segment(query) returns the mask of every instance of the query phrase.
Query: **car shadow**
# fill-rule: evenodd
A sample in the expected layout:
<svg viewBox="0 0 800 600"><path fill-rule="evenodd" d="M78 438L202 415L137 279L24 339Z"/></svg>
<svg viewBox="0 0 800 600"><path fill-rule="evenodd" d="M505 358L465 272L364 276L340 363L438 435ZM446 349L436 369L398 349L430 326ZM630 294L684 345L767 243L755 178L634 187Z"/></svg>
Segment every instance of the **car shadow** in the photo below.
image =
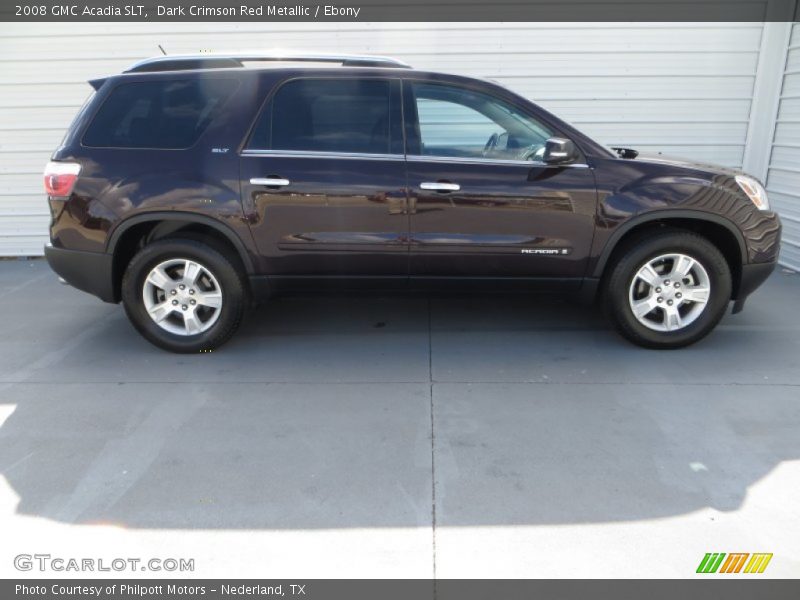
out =
<svg viewBox="0 0 800 600"><path fill-rule="evenodd" d="M798 325L786 325L781 316L798 292L797 280L772 280L745 314L726 318L719 330L698 345L678 352L650 352L627 344L611 332L598 312L554 297L474 296L310 296L277 298L249 316L240 334L219 352L193 356L167 354L148 345L129 326L121 310L41 278L3 299L11 323L0 346L4 359L0 374L0 472L18 500L15 512L64 522L115 524L129 528L196 529L314 529L430 526L435 495L437 522L441 526L520 525L630 521L679 515L709 507L725 512L740 508L751 487L782 463L800 458L800 406L795 395L800 378ZM56 303L62 315L40 310Z"/></svg>

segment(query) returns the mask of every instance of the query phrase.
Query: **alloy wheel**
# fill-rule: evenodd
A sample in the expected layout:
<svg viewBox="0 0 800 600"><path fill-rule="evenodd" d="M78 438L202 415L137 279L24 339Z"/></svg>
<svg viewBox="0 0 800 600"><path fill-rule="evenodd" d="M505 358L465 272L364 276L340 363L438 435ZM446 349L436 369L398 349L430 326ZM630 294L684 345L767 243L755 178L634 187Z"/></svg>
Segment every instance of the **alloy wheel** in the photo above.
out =
<svg viewBox="0 0 800 600"><path fill-rule="evenodd" d="M634 316L642 325L654 331L665 332L678 331L690 325L700 316L708 303L711 293L710 279L704 266L697 260L685 254L671 253L658 256L641 266L632 279L629 291L629 303Z"/></svg>
<svg viewBox="0 0 800 600"><path fill-rule="evenodd" d="M188 336L200 334L211 328L220 317L223 300L222 288L214 275L207 267L192 259L176 258L161 262L151 269L144 282L142 290L144 305L149 316L159 327L175 335Z"/></svg>

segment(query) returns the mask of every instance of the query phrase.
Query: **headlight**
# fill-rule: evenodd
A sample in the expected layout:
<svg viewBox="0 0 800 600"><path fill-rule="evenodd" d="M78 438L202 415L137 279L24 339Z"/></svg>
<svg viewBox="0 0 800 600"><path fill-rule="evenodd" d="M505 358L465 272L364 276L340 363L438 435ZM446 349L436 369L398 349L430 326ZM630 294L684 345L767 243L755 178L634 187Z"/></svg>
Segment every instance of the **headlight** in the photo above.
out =
<svg viewBox="0 0 800 600"><path fill-rule="evenodd" d="M769 210L770 208L766 190L755 178L745 175L737 175L735 178L739 186L759 210Z"/></svg>

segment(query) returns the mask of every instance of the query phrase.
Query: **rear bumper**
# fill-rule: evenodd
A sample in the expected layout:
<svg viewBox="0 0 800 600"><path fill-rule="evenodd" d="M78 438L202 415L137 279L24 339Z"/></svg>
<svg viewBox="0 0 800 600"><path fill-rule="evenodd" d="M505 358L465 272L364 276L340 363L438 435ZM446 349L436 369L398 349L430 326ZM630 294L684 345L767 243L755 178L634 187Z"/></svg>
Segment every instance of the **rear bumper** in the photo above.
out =
<svg viewBox="0 0 800 600"><path fill-rule="evenodd" d="M760 286L761 286L774 270L778 262L767 262L742 265L741 277L734 304L733 311L734 314L739 312L743 309L744 303L748 296Z"/></svg>
<svg viewBox="0 0 800 600"><path fill-rule="evenodd" d="M114 290L112 270L113 266L113 257L109 254L70 250L54 247L48 244L45 248L45 255L51 269L73 287L96 296L106 302L118 302Z"/></svg>

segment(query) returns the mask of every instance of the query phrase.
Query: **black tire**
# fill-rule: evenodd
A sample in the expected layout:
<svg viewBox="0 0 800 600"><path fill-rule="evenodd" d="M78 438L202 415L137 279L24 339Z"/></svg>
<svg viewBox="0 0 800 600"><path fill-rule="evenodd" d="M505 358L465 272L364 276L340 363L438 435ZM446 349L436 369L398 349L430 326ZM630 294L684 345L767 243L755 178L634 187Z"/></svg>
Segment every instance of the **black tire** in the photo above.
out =
<svg viewBox="0 0 800 600"><path fill-rule="evenodd" d="M136 254L127 267L122 282L122 300L129 319L138 332L151 343L165 350L178 353L192 353L209 352L221 346L234 334L241 322L247 302L245 276L235 259L203 243L191 239L167 238L149 244ZM181 335L165 330L151 318L146 309L143 294L145 281L152 269L161 263L172 259L187 259L198 262L211 273L218 283L222 294L222 304L215 322L207 330L191 335Z"/></svg>
<svg viewBox="0 0 800 600"><path fill-rule="evenodd" d="M606 314L618 332L628 340L643 347L659 349L673 349L687 346L700 340L712 331L724 315L731 297L732 285L730 268L725 258L716 246L705 238L692 232L675 229L666 229L655 233L650 233L634 239L623 248L609 267L608 274L605 278L602 292L603 306ZM629 298L633 281L640 268L650 261L669 253L684 254L699 262L706 271L710 284L710 294L705 307L693 321L684 327L670 331L656 331L641 323L634 314ZM653 315L665 315L658 312L659 308Z"/></svg>

